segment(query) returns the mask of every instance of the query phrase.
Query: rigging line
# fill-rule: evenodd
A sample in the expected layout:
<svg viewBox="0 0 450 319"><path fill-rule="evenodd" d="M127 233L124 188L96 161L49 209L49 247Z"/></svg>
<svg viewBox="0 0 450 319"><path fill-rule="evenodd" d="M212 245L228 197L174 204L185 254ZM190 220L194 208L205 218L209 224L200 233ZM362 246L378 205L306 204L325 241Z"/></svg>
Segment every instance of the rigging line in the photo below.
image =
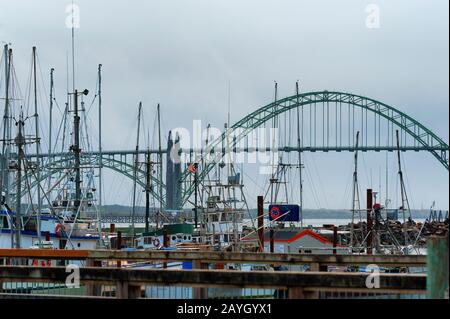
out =
<svg viewBox="0 0 450 319"><path fill-rule="evenodd" d="M324 201L325 199L325 206L326 204L327 208L330 208L330 206L328 202L327 197L325 194L325 187L324 189L323 184L320 176L320 172L317 167L316 162L317 161L312 161L313 165L313 167L316 173L318 178L319 184L320 189L323 195Z"/></svg>
<svg viewBox="0 0 450 319"><path fill-rule="evenodd" d="M368 171L365 159L365 156L363 152L361 152L361 156L364 169L365 176L368 187L372 188L371 179L369 178Z"/></svg>
<svg viewBox="0 0 450 319"><path fill-rule="evenodd" d="M405 156L403 156L401 157L402 165L402 173L404 178L405 176L406 183L410 192L411 192L412 189L409 182L408 174L405 174L406 170L405 161ZM406 189L404 189L405 193L405 198L408 206L409 214L411 214L409 200L410 202L409 197L407 194ZM411 199L412 206L415 207L414 203Z"/></svg>
<svg viewBox="0 0 450 319"><path fill-rule="evenodd" d="M308 181L311 186L309 189L311 190L312 195L314 202L315 200L316 207L320 209L322 205L321 205L319 197L318 198L316 188L314 183L308 166L305 166L306 176Z"/></svg>
<svg viewBox="0 0 450 319"><path fill-rule="evenodd" d="M87 111L87 114L89 114L93 106L93 105L95 102L98 96L98 94L95 94Z"/></svg>

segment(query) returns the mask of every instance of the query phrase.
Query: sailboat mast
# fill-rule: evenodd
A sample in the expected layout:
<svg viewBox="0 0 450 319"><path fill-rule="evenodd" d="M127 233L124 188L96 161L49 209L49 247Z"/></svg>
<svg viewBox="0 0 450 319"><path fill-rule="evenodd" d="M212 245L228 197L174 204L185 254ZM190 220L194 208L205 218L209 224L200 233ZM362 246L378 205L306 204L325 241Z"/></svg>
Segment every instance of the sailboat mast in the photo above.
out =
<svg viewBox="0 0 450 319"><path fill-rule="evenodd" d="M102 64L99 64L98 69L98 95L99 129L99 133L98 131L99 137L99 203L98 212L100 216L97 217L101 218L100 217L102 213L102 207L103 203L102 198L103 194L102 193L102 181L103 183L102 174L103 165L102 158L102 89L101 91L102 85Z"/></svg>
<svg viewBox="0 0 450 319"><path fill-rule="evenodd" d="M53 113L53 101L54 81L54 68L51 68L50 73L50 91L49 116L49 145L48 150L49 162L51 162L52 144L52 123L53 117L52 119ZM51 182L51 176L49 176L48 181L48 188L50 188Z"/></svg>
<svg viewBox="0 0 450 319"><path fill-rule="evenodd" d="M275 185L277 182L276 176L278 169L279 168L275 166L275 143L276 139L275 134L275 129L279 126L277 125L278 121L278 116L274 116L273 121L273 129L271 145L272 151L271 150L272 158L272 163L271 161L272 168L272 175L270 181L270 204L274 204L276 201L276 191L274 194L274 189ZM274 103L276 106L277 102L277 98L278 84L275 80L275 86Z"/></svg>
<svg viewBox="0 0 450 319"><path fill-rule="evenodd" d="M81 194L81 178L80 159L80 155L81 151L80 146L80 117L78 111L78 92L79 91L75 90L74 97L74 144L72 149L74 153L75 161L75 171L76 175L75 184L76 189L75 196L75 208L77 212L80 206Z"/></svg>
<svg viewBox="0 0 450 319"><path fill-rule="evenodd" d="M403 216L404 231L405 245L408 245L408 235L406 229L406 218L405 213L406 207L404 206L408 206L408 212L409 210L409 205L406 193L403 175L401 164L400 149L399 135L399 131L397 129L396 131L397 153L398 163L398 167L399 171L398 172L400 180L401 198L402 204L401 208Z"/></svg>
<svg viewBox="0 0 450 319"><path fill-rule="evenodd" d="M354 235L354 222L356 210L360 213L359 189L358 184L358 158L359 136L359 130L356 135L356 142L355 146L354 163L353 181L352 202L352 219L351 223L350 240L350 245L353 245ZM361 215L360 217L360 222L361 220Z"/></svg>
<svg viewBox="0 0 450 319"><path fill-rule="evenodd" d="M139 155L139 151L140 131L141 114L142 108L142 102L139 103L138 114L137 136L135 154L134 172L133 181L133 197L132 218L132 234L134 238L135 232L135 222L134 222L136 210L136 195L137 179L137 175Z"/></svg>
<svg viewBox="0 0 450 319"><path fill-rule="evenodd" d="M9 93L11 68L12 50L8 48L8 44L4 46L5 66L5 98L4 119L3 117L4 125L3 136L2 159L2 163L1 190L2 202L8 209L9 212L10 210L8 205L10 200L9 195L10 191L9 190L10 187L9 182L9 170L10 148L10 121L11 121L9 113ZM11 248L14 248L14 234L15 233L11 232ZM5 192L5 196L3 199L3 190Z"/></svg>
<svg viewBox="0 0 450 319"><path fill-rule="evenodd" d="M33 71L34 93L34 103L35 115L34 113L35 120L36 156L37 163L36 168L36 177L38 185L37 190L37 231L39 245L41 243L40 222L40 218L42 202L41 194L40 179L40 168L41 164L40 149L39 126L38 106L37 99L37 85L36 62L36 47L33 47Z"/></svg>
<svg viewBox="0 0 450 319"><path fill-rule="evenodd" d="M5 76L6 74L5 83L5 103L4 116L3 147L2 151L3 159L3 165L2 187L1 191L5 190L5 204L9 204L10 198L9 169L10 151L11 129L11 122L9 102L10 80L11 76L12 54L12 49L8 48L8 45L5 45L4 49L5 53ZM11 244L12 248L14 240L11 236Z"/></svg>
<svg viewBox="0 0 450 319"><path fill-rule="evenodd" d="M158 229L159 225L159 220L160 214L162 214L163 207L162 198L163 200L162 194L163 190L162 186L163 166L162 148L161 141L161 121L160 108L160 104L158 104L157 107L158 129L158 151L159 173L159 185L160 205L159 210L156 215L156 229ZM171 154L167 154L168 157Z"/></svg>
<svg viewBox="0 0 450 319"><path fill-rule="evenodd" d="M18 128L18 133L15 141L17 148L17 157L18 155L16 170L17 170L16 183L16 205L15 228L15 248L20 249L21 247L21 202L21 187L22 179L21 181L22 169L22 162L24 158L23 146L25 142L23 134L23 128L24 124L23 115L22 110L17 124Z"/></svg>
<svg viewBox="0 0 450 319"><path fill-rule="evenodd" d="M147 152L146 161L146 187L145 194L146 192L146 197L145 224L145 231L148 232L149 230L149 225L150 205L150 201L151 181L151 168L152 170L151 164L151 160L150 147Z"/></svg>
<svg viewBox="0 0 450 319"><path fill-rule="evenodd" d="M300 109L299 102L299 84L297 80L296 85L296 89L297 111L297 138L298 146L299 174L300 186L299 184L300 190L300 225L303 230L303 189L302 168L302 153L301 149L300 128L300 112L299 107Z"/></svg>

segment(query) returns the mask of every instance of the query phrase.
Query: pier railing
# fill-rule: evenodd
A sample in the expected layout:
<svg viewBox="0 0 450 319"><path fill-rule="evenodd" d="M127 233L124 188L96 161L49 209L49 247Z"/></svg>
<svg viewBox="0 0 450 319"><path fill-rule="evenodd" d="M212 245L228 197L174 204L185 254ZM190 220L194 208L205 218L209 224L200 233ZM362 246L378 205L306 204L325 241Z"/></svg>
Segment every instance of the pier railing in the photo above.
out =
<svg viewBox="0 0 450 319"><path fill-rule="evenodd" d="M426 256L322 255L217 252L195 251L127 251L85 250L25 250L8 249L0 251L0 282L5 294L11 293L5 288L5 283L14 282L65 284L69 274L64 266L76 261L80 264L78 281L85 287L84 295L99 297L104 296L104 287L111 287L116 298L137 298L143 296L143 291L147 286L166 287L191 287L191 298L206 298L211 297L208 293L212 288L225 289L271 289L285 292L285 298L318 298L321 292L334 292L380 294L426 294L426 274L384 273L378 274L379 284L378 288L368 288L367 281L371 273L331 272L326 271L327 266L370 265L389 268L400 267L425 267L427 262ZM294 271L261 271L213 270L210 264L239 264L288 265L292 266L309 264L309 271L304 272ZM166 264L172 262L192 262L192 270L186 270L156 269L129 268L123 266L145 261ZM28 260L54 260L61 267L45 267L29 266ZM23 266L16 266L19 260Z"/></svg>

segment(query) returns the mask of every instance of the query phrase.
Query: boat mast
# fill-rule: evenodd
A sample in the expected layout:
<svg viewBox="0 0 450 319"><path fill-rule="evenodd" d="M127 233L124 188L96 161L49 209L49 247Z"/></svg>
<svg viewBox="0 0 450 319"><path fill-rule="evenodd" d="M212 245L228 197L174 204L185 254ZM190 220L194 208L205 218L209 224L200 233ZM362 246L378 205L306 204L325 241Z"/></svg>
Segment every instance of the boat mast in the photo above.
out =
<svg viewBox="0 0 450 319"><path fill-rule="evenodd" d="M300 112L299 107L300 109L299 102L299 84L297 80L296 85L296 89L297 111L297 131L298 153L299 166L300 194L300 225L303 230L303 189L302 170L302 153L301 149L300 128Z"/></svg>
<svg viewBox="0 0 450 319"><path fill-rule="evenodd" d="M352 198L352 216L350 236L350 245L353 246L354 234L354 224L355 216L356 210L357 212L358 210L360 222L361 220L360 203L359 193L358 176L358 157L359 135L360 131L357 131L356 138L355 150L354 159L353 185Z"/></svg>
<svg viewBox="0 0 450 319"><path fill-rule="evenodd" d="M21 181L22 169L22 162L24 158L24 154L23 147L25 143L25 139L23 135L23 127L24 125L23 112L21 111L18 122L16 124L18 128L18 133L15 140L16 145L17 149L17 154L18 158L16 168L17 172L16 179L16 205L15 228L15 248L20 249L21 247L21 187L22 179Z"/></svg>
<svg viewBox="0 0 450 319"><path fill-rule="evenodd" d="M4 46L5 66L5 105L3 121L4 121L3 139L2 156L2 168L1 191L2 203L8 210L10 214L11 212L8 205L10 199L9 192L9 171L10 149L10 141L11 137L10 133L11 131L9 109L9 93L11 69L12 54L12 50L8 48L8 44ZM14 248L14 232L11 231L11 248ZM3 191L5 192L5 196L3 198ZM11 219L11 230L12 228L12 221Z"/></svg>
<svg viewBox="0 0 450 319"><path fill-rule="evenodd" d="M149 224L150 206L150 202L151 182L151 172L152 166L151 159L150 148L148 148L146 159L146 187L145 191L146 195L146 200L145 221L145 232L149 232Z"/></svg>
<svg viewBox="0 0 450 319"><path fill-rule="evenodd" d="M134 238L135 232L135 222L134 222L136 210L136 195L137 179L137 175L139 155L139 151L140 129L141 113L142 109L142 102L139 103L138 112L138 119L137 132L137 136L135 152L134 174L133 179L133 196L132 217L132 235Z"/></svg>
<svg viewBox="0 0 450 319"><path fill-rule="evenodd" d="M80 208L81 204L81 161L80 157L81 152L80 145L80 119L78 107L78 97L79 93L78 90L75 90L74 95L74 144L72 147L72 151L74 152L75 162L75 173L76 171L75 184L76 189L75 194L75 201L74 205L77 212ZM85 89L81 94L87 95L89 91Z"/></svg>
<svg viewBox="0 0 450 319"><path fill-rule="evenodd" d="M2 166L2 187L1 192L5 191L4 204L8 205L10 200L9 195L10 192L9 187L9 171L10 149L11 132L9 102L10 78L11 77L12 49L8 49L8 45L4 45L5 65L5 105L3 121L4 121L3 140L2 154L3 158ZM11 245L13 248L13 234L10 240L12 240Z"/></svg>
<svg viewBox="0 0 450 319"><path fill-rule="evenodd" d="M410 214L408 197L407 196L404 181L402 169L401 165L400 148L399 136L399 132L400 131L396 130L397 153L398 163L398 167L399 171L398 172L400 181L401 195L402 206L399 208L402 210L403 218L405 245L406 247L408 244L408 235L406 229L406 220L405 211L407 208Z"/></svg>
<svg viewBox="0 0 450 319"><path fill-rule="evenodd" d="M99 206L98 208L99 220L102 213L102 173L103 166L102 157L102 93L101 89L102 81L102 74L101 72L102 64L99 64L98 69L98 91L99 125L99 133L98 131L99 137ZM100 228L101 231L101 225L99 228Z"/></svg>
<svg viewBox="0 0 450 319"><path fill-rule="evenodd" d="M277 126L278 121L278 116L276 115L273 119L273 130L271 147L272 149L271 154L272 152L272 163L271 161L272 168L272 175L270 181L270 204L274 204L276 201L276 191L274 194L274 188L277 183L278 179L277 180L276 175L278 171L278 167L279 166L275 167L275 138L276 140L275 133L275 128L279 127ZM277 104L277 98L278 84L275 80L275 86L274 103L275 107Z"/></svg>
<svg viewBox="0 0 450 319"><path fill-rule="evenodd" d="M36 63L36 47L33 47L33 71L34 93L34 108L35 112L34 116L35 118L35 122L36 156L37 165L36 166L36 177L38 185L37 190L37 228L38 242L40 247L41 242L40 223L40 218L42 202L41 194L40 179L40 168L41 164L40 151L39 124L38 108L37 99L37 86Z"/></svg>
<svg viewBox="0 0 450 319"><path fill-rule="evenodd" d="M163 190L162 186L163 166L162 150L161 139L161 123L160 108L160 104L158 104L157 107L158 129L158 149L159 175L159 185L160 205L159 210L156 215L156 229L158 229L159 225L159 219L161 213L162 215L163 205L162 201L163 197L162 194ZM167 154L168 157L171 154Z"/></svg>
<svg viewBox="0 0 450 319"><path fill-rule="evenodd" d="M53 101L54 81L54 68L51 68L50 73L50 95L49 124L49 146L48 150L49 162L53 161L52 160L51 158L52 148L52 125ZM51 176L49 176L48 181L48 187L50 190L51 182Z"/></svg>

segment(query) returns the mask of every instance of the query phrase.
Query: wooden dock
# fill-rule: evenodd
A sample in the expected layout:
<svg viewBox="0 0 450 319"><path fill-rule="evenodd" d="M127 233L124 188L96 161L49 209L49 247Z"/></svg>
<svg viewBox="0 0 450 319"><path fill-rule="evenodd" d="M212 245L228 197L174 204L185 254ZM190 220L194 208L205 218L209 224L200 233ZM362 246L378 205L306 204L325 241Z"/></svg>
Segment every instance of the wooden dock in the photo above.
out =
<svg viewBox="0 0 450 319"><path fill-rule="evenodd" d="M353 292L399 294L426 294L426 274L380 273L380 288L368 289L365 282L370 273L331 272L321 271L326 266L375 265L388 268L413 266L424 267L427 262L426 256L409 256L341 255L315 255L223 252L175 251L71 250L1 249L0 254L0 283L9 282L39 282L64 283L68 275L64 266L58 267L11 266L12 260L56 260L66 264L70 261L83 261L84 266L80 267L79 277L81 284L88 286L87 295L100 298L98 286L103 285L116 286L116 298L137 298L141 296L141 290L145 285L162 286L188 286L193 288L193 298L207 298L207 288L270 288L286 290L288 298L318 298L319 292ZM305 272L283 271L257 271L213 270L209 269L211 264L228 264L226 263L280 265L299 265L310 264L310 271ZM147 269L120 268L121 263L138 261L167 263L175 261L192 262L193 270ZM120 266L111 268L111 264Z"/></svg>

